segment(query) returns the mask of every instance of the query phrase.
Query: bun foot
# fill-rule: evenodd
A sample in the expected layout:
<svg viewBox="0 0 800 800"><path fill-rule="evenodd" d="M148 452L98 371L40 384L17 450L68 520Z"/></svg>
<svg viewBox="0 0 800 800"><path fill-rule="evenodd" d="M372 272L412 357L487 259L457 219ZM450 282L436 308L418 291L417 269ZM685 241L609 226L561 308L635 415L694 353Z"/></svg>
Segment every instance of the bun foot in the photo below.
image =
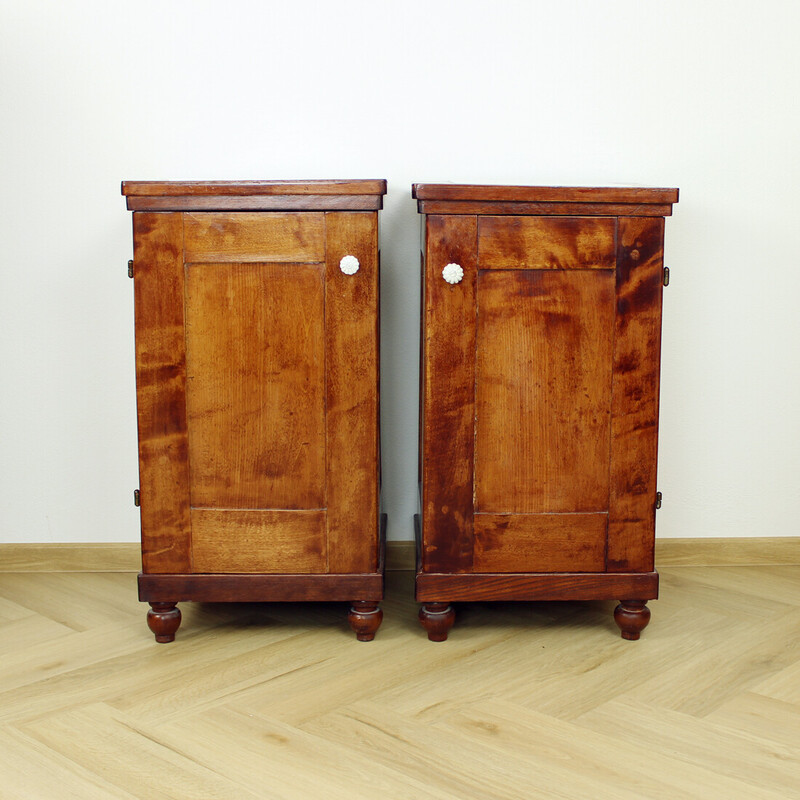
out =
<svg viewBox="0 0 800 800"><path fill-rule="evenodd" d="M357 640L365 642L373 640L383 618L383 613L378 604L373 602L363 601L354 601L351 606L348 616L348 621L352 629L356 634Z"/></svg>
<svg viewBox="0 0 800 800"><path fill-rule="evenodd" d="M168 643L174 641L175 633L179 628L181 621L181 613L174 603L150 602L151 609L147 613L147 620L148 626L155 636L156 643Z"/></svg>
<svg viewBox="0 0 800 800"><path fill-rule="evenodd" d="M419 615L420 622L426 631L430 641L439 642L445 641L448 637L449 630L453 626L455 619L455 613L451 606L447 603L427 603L420 608Z"/></svg>
<svg viewBox="0 0 800 800"><path fill-rule="evenodd" d="M641 632L650 621L651 613L645 601L635 600L621 600L614 612L614 619L621 631L622 638L629 640L639 640Z"/></svg>

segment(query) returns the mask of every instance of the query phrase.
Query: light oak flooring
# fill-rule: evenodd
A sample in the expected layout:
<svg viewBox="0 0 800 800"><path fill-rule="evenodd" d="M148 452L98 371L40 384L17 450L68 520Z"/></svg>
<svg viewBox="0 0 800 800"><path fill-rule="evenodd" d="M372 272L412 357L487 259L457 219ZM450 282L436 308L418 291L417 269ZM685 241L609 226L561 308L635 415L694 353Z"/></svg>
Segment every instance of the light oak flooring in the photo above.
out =
<svg viewBox="0 0 800 800"><path fill-rule="evenodd" d="M744 567L675 567L662 569L661 599L652 603L653 619L639 642L622 641L611 618L614 603L470 604L457 606L458 618L448 643L428 643L417 621L411 572L389 573L384 622L374 643L358 643L348 629L342 604L182 604L184 620L174 644L156 645L146 627L133 573L1 574L0 587L0 799L120 798L353 800L587 798L800 799L800 566Z"/></svg>

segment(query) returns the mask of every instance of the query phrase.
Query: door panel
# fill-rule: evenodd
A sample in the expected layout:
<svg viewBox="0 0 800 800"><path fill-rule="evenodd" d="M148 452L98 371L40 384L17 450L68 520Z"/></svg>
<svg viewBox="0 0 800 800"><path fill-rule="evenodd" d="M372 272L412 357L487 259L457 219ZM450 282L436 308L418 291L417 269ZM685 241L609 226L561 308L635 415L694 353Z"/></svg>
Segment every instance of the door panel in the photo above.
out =
<svg viewBox="0 0 800 800"><path fill-rule="evenodd" d="M154 573L275 573L374 572L378 565L378 315L377 213L363 212L249 214L136 212L134 216L137 335L137 392L139 412L142 532L144 571ZM343 275L338 263L345 254L356 255L361 267L355 275Z"/></svg>
<svg viewBox="0 0 800 800"><path fill-rule="evenodd" d="M554 271L534 270L481 270L478 282L475 455L475 511L499 513L588 512L608 510L609 427L611 402L611 358L614 324L614 272L606 270Z"/></svg>
<svg viewBox="0 0 800 800"><path fill-rule="evenodd" d="M208 263L186 265L186 364L192 506L247 509L308 509L325 507L325 380L324 279L322 266L294 264Z"/></svg>
<svg viewBox="0 0 800 800"><path fill-rule="evenodd" d="M616 255L616 222L615 218L567 217L518 217L486 216L479 218L478 248L480 269L614 269Z"/></svg>

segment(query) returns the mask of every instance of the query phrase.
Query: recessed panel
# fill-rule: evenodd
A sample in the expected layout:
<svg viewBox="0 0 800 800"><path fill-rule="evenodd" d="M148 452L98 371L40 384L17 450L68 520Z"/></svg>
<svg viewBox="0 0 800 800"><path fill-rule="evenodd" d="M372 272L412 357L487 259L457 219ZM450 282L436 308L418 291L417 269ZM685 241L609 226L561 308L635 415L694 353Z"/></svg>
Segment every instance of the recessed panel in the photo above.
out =
<svg viewBox="0 0 800 800"><path fill-rule="evenodd" d="M608 514L599 513L513 514L474 514L475 545L474 572L502 572L587 572L604 570Z"/></svg>
<svg viewBox="0 0 800 800"><path fill-rule="evenodd" d="M480 218L478 239L479 265L480 269L614 269L616 252L615 244L616 222L614 218L522 216L517 217L485 216Z"/></svg>
<svg viewBox="0 0 800 800"><path fill-rule="evenodd" d="M280 213L226 212L198 212L184 214L184 250L186 262L322 262L325 256L325 222L322 214L293 212Z"/></svg>
<svg viewBox="0 0 800 800"><path fill-rule="evenodd" d="M221 264L186 264L186 361L191 503L196 507L279 509L312 509L325 507L325 404L324 269L322 265L225 263Z"/></svg>
<svg viewBox="0 0 800 800"><path fill-rule="evenodd" d="M325 534L325 510L300 511L266 510L195 509L191 510L193 571L199 573L284 573L293 574L324 573L326 569Z"/></svg>
<svg viewBox="0 0 800 800"><path fill-rule="evenodd" d="M476 392L475 486L476 511L508 513L575 512L607 511L608 507L612 345L615 307L615 275L611 270L481 270L478 281Z"/></svg>

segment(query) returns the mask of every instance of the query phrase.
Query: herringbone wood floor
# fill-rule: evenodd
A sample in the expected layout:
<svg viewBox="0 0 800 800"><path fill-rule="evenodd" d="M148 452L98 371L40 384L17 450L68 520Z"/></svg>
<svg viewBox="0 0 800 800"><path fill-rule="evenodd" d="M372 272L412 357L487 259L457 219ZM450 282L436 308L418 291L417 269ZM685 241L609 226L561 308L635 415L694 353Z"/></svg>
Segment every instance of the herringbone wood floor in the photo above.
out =
<svg viewBox="0 0 800 800"><path fill-rule="evenodd" d="M430 644L417 624L411 573L389 573L384 623L373 643L357 643L347 628L343 605L182 605L184 620L175 644L157 646L146 628L132 574L0 574L0 798L113 798L304 798L319 799L496 798L703 798L800 798L800 567L684 567L662 569L662 599L651 604L654 618L639 642L623 642L610 618L614 603L462 605L448 643Z"/></svg>

